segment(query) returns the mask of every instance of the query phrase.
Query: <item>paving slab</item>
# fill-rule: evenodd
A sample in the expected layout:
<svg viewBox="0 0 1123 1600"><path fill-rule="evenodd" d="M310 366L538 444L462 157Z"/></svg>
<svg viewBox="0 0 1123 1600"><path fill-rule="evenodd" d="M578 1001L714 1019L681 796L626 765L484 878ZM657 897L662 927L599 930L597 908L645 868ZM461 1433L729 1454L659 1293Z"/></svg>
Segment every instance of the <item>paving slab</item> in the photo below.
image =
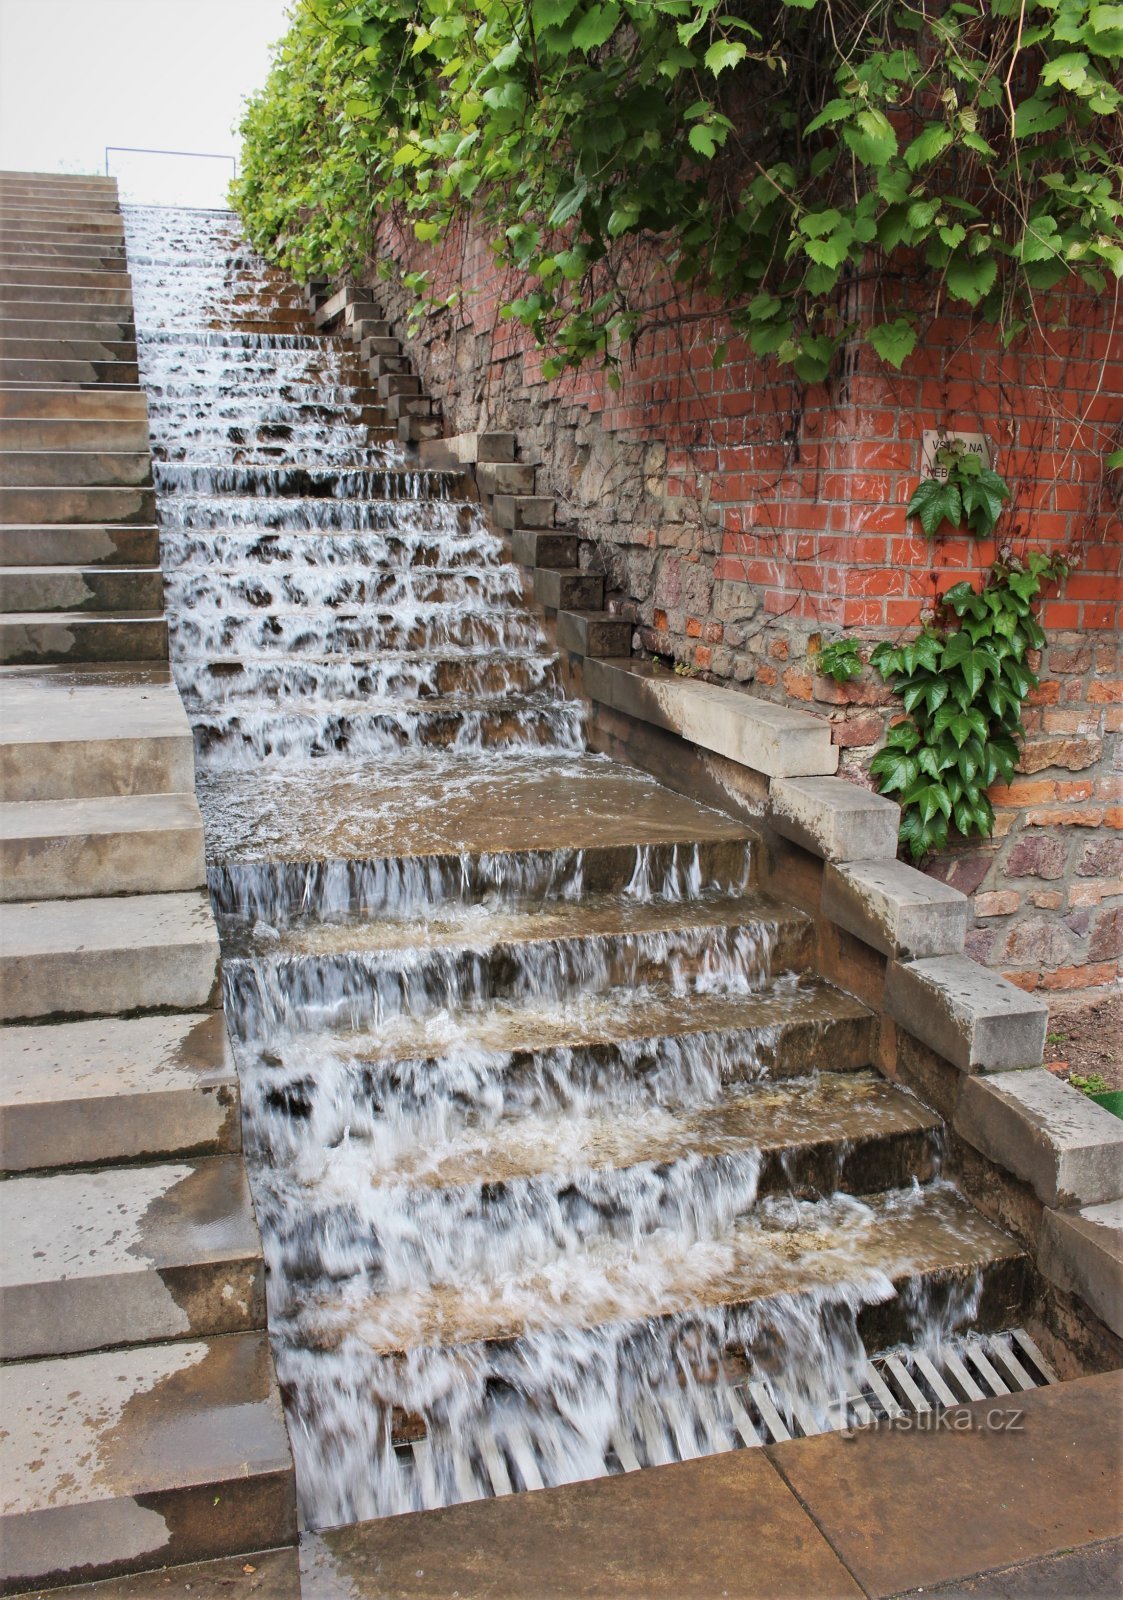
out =
<svg viewBox="0 0 1123 1600"><path fill-rule="evenodd" d="M296 1536L295 1498L290 1453L267 1338L262 1332L201 1341L181 1341L0 1368L0 1407L8 1429L0 1439L1 1530L0 1587L7 1594L47 1582L55 1585L291 1544Z"/></svg>
<svg viewBox="0 0 1123 1600"><path fill-rule="evenodd" d="M885 1009L894 1021L963 1071L1001 1071L1041 1065L1048 1014L1047 1002L1026 993L1001 976L963 956L950 955L907 962L890 961L886 972Z"/></svg>
<svg viewBox="0 0 1123 1600"><path fill-rule="evenodd" d="M937 1596L942 1600L1063 1600L1091 1600L1095 1597L1115 1600L1123 1590L1123 1538L1094 1542L1079 1548L928 1589L914 1590L909 1594Z"/></svg>
<svg viewBox="0 0 1123 1600"><path fill-rule="evenodd" d="M264 1326L264 1267L244 1165L239 1154L171 1164L106 1168L99 1171L13 1178L0 1186L0 1359L9 1360L72 1354L119 1344L247 1331Z"/></svg>
<svg viewBox="0 0 1123 1600"><path fill-rule="evenodd" d="M1114 1333L1123 1338L1123 1201L1115 1200L1098 1205L1071 1210L1047 1210L1044 1218L1038 1264L1042 1273L1061 1288L1081 1296Z"/></svg>
<svg viewBox="0 0 1123 1600"><path fill-rule="evenodd" d="M217 1003L219 976L218 933L205 891L165 894L13 903L6 906L0 919L0 1019L15 1020L61 1015L111 1015L151 1009L199 1010Z"/></svg>
<svg viewBox="0 0 1123 1600"><path fill-rule="evenodd" d="M1033 1186L1038 1198L1048 1207L1095 1204L1118 1198L1123 1192L1123 1121L1044 1068L1033 1068L992 1078L970 1078L964 1081L955 1112L954 1127L970 1144Z"/></svg>
<svg viewBox="0 0 1123 1600"><path fill-rule="evenodd" d="M193 793L116 796L28 802L0 802L0 899L13 901L181 891L205 886L206 876L202 817Z"/></svg>
<svg viewBox="0 0 1123 1600"><path fill-rule="evenodd" d="M0 1170L12 1172L171 1156L238 1151L241 1146L238 1081L222 1012L198 1013L5 1028L0 1051Z"/></svg>
<svg viewBox="0 0 1123 1600"><path fill-rule="evenodd" d="M1120 1408L1123 1404L1123 1373L1116 1372L1053 1385L998 1401L991 1399L948 1410L940 1427L916 1424L859 1429L851 1438L834 1434L767 1447L767 1453L868 1597L888 1597L1070 1549L1123 1532L1123 1511L1118 1492Z"/></svg>
<svg viewBox="0 0 1123 1600"><path fill-rule="evenodd" d="M564 1600L604 1596L616 1600L714 1600L718 1595L734 1600L828 1600L862 1593L761 1451L744 1451L612 1478L328 1530L302 1540L301 1564L304 1595L367 1600Z"/></svg>
<svg viewBox="0 0 1123 1600"><path fill-rule="evenodd" d="M193 737L187 715L166 666L90 665L86 667L47 666L4 671L0 676L0 800L27 801L104 795L190 792L194 785Z"/></svg>
<svg viewBox="0 0 1123 1600"><path fill-rule="evenodd" d="M842 778L814 777L774 778L769 790L769 820L775 831L829 862L895 858L897 850L900 814L899 805Z"/></svg>
<svg viewBox="0 0 1123 1600"><path fill-rule="evenodd" d="M824 873L821 904L823 915L884 955L919 958L957 954L963 951L968 919L968 897L910 866L893 859L873 859L827 864Z"/></svg>

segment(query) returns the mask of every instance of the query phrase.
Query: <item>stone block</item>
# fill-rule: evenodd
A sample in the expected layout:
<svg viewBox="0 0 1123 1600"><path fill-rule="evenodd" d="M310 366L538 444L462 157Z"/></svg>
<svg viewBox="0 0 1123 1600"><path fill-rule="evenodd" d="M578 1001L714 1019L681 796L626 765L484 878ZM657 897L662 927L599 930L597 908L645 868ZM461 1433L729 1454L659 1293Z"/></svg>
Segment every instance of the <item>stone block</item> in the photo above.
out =
<svg viewBox="0 0 1123 1600"><path fill-rule="evenodd" d="M511 536L513 558L518 565L534 568L573 568L577 567L578 547L578 536L552 530L526 529L514 529Z"/></svg>
<svg viewBox="0 0 1123 1600"><path fill-rule="evenodd" d="M1123 1121L1044 1068L1005 1073L998 1079L968 1078L963 1084L954 1121L955 1130L978 1150L1032 1186L1044 1205L1051 1207L1097 1204L1123 1196Z"/></svg>
<svg viewBox="0 0 1123 1600"><path fill-rule="evenodd" d="M1041 1063L1048 1012L1046 1003L964 956L949 955L906 962L890 961L886 974L885 1007L891 1018L964 1072L999 1071L1037 1066Z"/></svg>
<svg viewBox="0 0 1123 1600"><path fill-rule="evenodd" d="M552 497L496 494L493 504L494 517L499 526L506 529L529 528L548 528L554 526L555 502Z"/></svg>
<svg viewBox="0 0 1123 1600"><path fill-rule="evenodd" d="M499 463L477 463L476 478L480 492L491 497L498 494L513 495L534 495L537 468L531 463L503 462Z"/></svg>
<svg viewBox="0 0 1123 1600"><path fill-rule="evenodd" d="M489 463L512 462L516 459L517 449L517 439L514 432L499 432L480 433L477 438L475 459L480 463Z"/></svg>
<svg viewBox="0 0 1123 1600"><path fill-rule="evenodd" d="M206 880L202 818L194 794L156 794L0 804L0 900L26 900L169 892L204 887Z"/></svg>
<svg viewBox="0 0 1123 1600"><path fill-rule="evenodd" d="M1042 833L1022 836L1016 840L1003 866L1004 875L1010 878L1034 876L1049 880L1057 879L1064 874L1068 847L1068 839L1058 835Z"/></svg>
<svg viewBox="0 0 1123 1600"><path fill-rule="evenodd" d="M1044 1219L1038 1265L1043 1274L1065 1291L1079 1296L1116 1335L1123 1337L1123 1200L1117 1199L1103 1204L1072 1210L1047 1210Z"/></svg>
<svg viewBox="0 0 1123 1600"><path fill-rule="evenodd" d="M246 1331L264 1326L264 1267L245 1169L240 1156L231 1155L166 1165L113 1167L97 1171L14 1178L0 1185L0 1357L7 1360L75 1354L111 1345Z"/></svg>
<svg viewBox="0 0 1123 1600"><path fill-rule="evenodd" d="M539 568L534 571L534 597L543 606L554 610L565 609L580 612L596 612L603 605L605 581L603 575L574 569Z"/></svg>
<svg viewBox="0 0 1123 1600"><path fill-rule="evenodd" d="M557 614L557 643L560 648L594 659L623 658L630 656L634 625L629 621L607 612L581 612L562 609Z"/></svg>
<svg viewBox="0 0 1123 1600"><path fill-rule="evenodd" d="M868 791L846 780L833 777L774 778L769 791L769 822L777 832L828 861L867 861L897 856L900 807L887 798Z"/></svg>
<svg viewBox="0 0 1123 1600"><path fill-rule="evenodd" d="M827 863L823 879L822 914L877 950L889 956L928 957L961 953L967 928L968 902L964 895L904 863L891 859Z"/></svg>

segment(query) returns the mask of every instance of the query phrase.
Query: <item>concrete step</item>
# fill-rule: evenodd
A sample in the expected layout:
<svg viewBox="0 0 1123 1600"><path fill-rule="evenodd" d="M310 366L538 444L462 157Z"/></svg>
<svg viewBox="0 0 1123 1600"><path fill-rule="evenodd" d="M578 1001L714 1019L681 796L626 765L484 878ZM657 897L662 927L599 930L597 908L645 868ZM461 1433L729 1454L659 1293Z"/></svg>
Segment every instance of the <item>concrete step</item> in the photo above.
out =
<svg viewBox="0 0 1123 1600"><path fill-rule="evenodd" d="M72 214L76 211L85 216L120 216L120 204L115 192L75 186L67 187L60 185L49 188L30 186L18 186L0 182L0 203L7 207L32 209L37 212Z"/></svg>
<svg viewBox="0 0 1123 1600"><path fill-rule="evenodd" d="M0 1396L8 1430L0 1441L0 1476L5 1486L1 1586L5 1591L95 1578L294 1543L296 1535L295 1492L290 1452L267 1337L261 1332L204 1340L183 1341L12 1366L0 1370Z"/></svg>
<svg viewBox="0 0 1123 1600"><path fill-rule="evenodd" d="M150 454L146 443L141 451L124 453L73 449L54 451L20 450L0 450L0 485L7 487L144 487L152 483Z"/></svg>
<svg viewBox="0 0 1123 1600"><path fill-rule="evenodd" d="M475 1137L460 1135L438 1159L431 1147L397 1150L390 1169L371 1159L371 1183L421 1189L487 1188L487 1205L502 1199L504 1191L538 1185L546 1202L581 1173L621 1173L626 1191L629 1174L642 1167L660 1168L688 1160L697 1165L699 1187L718 1177L705 1166L718 1167L736 1152L757 1151L761 1157L757 1194L873 1193L931 1179L934 1173L934 1136L942 1124L937 1116L875 1073L827 1073L782 1084L736 1086L702 1108L676 1112L665 1108L654 1127L649 1111L631 1114L617 1105L569 1106L555 1113L509 1114Z"/></svg>
<svg viewBox="0 0 1123 1600"><path fill-rule="evenodd" d="M202 818L194 794L159 794L26 802L0 802L0 900L12 901L180 891L205 887L206 877Z"/></svg>
<svg viewBox="0 0 1123 1600"><path fill-rule="evenodd" d="M110 342L117 343L127 340L134 349L137 336L131 313L117 318L90 313L90 308L85 308L85 315L80 317L42 316L36 318L9 315L7 307L0 307L0 348L9 340Z"/></svg>
<svg viewBox="0 0 1123 1600"><path fill-rule="evenodd" d="M29 266L25 263L11 265L0 271L0 302L29 301L38 303L48 297L61 303L132 307L131 278L126 270L69 270L58 267Z"/></svg>
<svg viewBox="0 0 1123 1600"><path fill-rule="evenodd" d="M88 271L127 272L127 258L123 245L116 245L112 241L88 242L47 237L11 239L0 236L0 277L6 277L8 267L63 269L69 273Z"/></svg>
<svg viewBox="0 0 1123 1600"><path fill-rule="evenodd" d="M156 567L159 562L159 531L154 525L13 524L0 526L0 565L6 567L71 566L76 567L117 566Z"/></svg>
<svg viewBox="0 0 1123 1600"><path fill-rule="evenodd" d="M111 361L119 362L136 361L136 337L116 339L84 338L63 333L57 336L34 337L22 334L15 336L8 334L0 336L0 358L7 360L76 360L96 362Z"/></svg>
<svg viewBox="0 0 1123 1600"><path fill-rule="evenodd" d="M39 522L51 524L68 523L136 523L153 524L156 520L155 492L151 487L89 487L40 484L15 487L0 487L0 523L18 524Z"/></svg>
<svg viewBox="0 0 1123 1600"><path fill-rule="evenodd" d="M0 680L0 800L14 802L114 795L151 795L169 792L190 793L195 788L192 731L167 666L109 665L80 668L47 666L5 670Z"/></svg>
<svg viewBox="0 0 1123 1600"><path fill-rule="evenodd" d="M123 613L73 611L10 613L0 616L0 663L11 666L57 663L135 663L167 661L168 651L167 621L162 611Z"/></svg>
<svg viewBox="0 0 1123 1600"><path fill-rule="evenodd" d="M0 567L0 613L52 613L64 611L133 613L138 612L160 612L163 608L163 575L160 567L80 568L75 565Z"/></svg>
<svg viewBox="0 0 1123 1600"><path fill-rule="evenodd" d="M510 530L519 529L544 529L553 527L555 511L555 502L553 497L497 494L493 502L493 513L496 523L502 528Z"/></svg>
<svg viewBox="0 0 1123 1600"><path fill-rule="evenodd" d="M556 637L559 648L597 659L614 659L630 656L634 623L605 611L579 611L559 609L556 621Z"/></svg>
<svg viewBox="0 0 1123 1600"><path fill-rule="evenodd" d="M570 569L577 567L578 540L576 535L548 529L514 529L511 534L513 558L517 564L531 568L547 568Z"/></svg>
<svg viewBox="0 0 1123 1600"><path fill-rule="evenodd" d="M534 592L536 600L547 609L595 612L603 605L605 581L603 575L587 572L577 568L562 569L554 568L535 569L534 580Z"/></svg>
<svg viewBox="0 0 1123 1600"><path fill-rule="evenodd" d="M0 389L0 418L11 419L70 422L85 421L146 422L148 413L147 398L142 388L134 387L119 389L90 390L65 387L10 390Z"/></svg>
<svg viewBox="0 0 1123 1600"><path fill-rule="evenodd" d="M782 1233L754 1214L737 1220L721 1238L720 1260L709 1274L700 1273L686 1241L681 1261L661 1256L661 1270L645 1297L625 1266L623 1294L607 1269L586 1282L574 1276L551 1309L551 1324L590 1329L626 1318L659 1319L720 1308L768 1316L769 1301L797 1302L806 1297L809 1313L819 1294L853 1273L856 1259L885 1275L898 1293L879 1303L865 1303L858 1315L858 1331L870 1351L905 1340L913 1333L909 1307L930 1294L936 1306L952 1287L975 1280L980 1290L974 1326L984 1331L1016 1324L1024 1313L1029 1283L1028 1261L1019 1245L984 1219L948 1188L897 1191L867 1197L863 1206L841 1208L830 1199L806 1205L800 1216L798 1249L784 1248ZM425 1348L487 1344L521 1337L530 1330L518 1312L517 1270L505 1278L503 1296L481 1297L478 1285L427 1284L409 1293L374 1295L347 1303L349 1315L332 1321L330 1336L333 1345L361 1326L367 1347L387 1357ZM315 1308L308 1306L305 1331L323 1326ZM539 1273L537 1262L523 1270Z"/></svg>
<svg viewBox="0 0 1123 1600"><path fill-rule="evenodd" d="M124 238L124 224L119 209L109 206L90 208L77 199L68 204L56 202L48 207L38 203L35 197L9 195L0 190L0 231L8 231L9 227L22 225L55 228L68 232L107 234Z"/></svg>
<svg viewBox="0 0 1123 1600"><path fill-rule="evenodd" d="M493 496L497 494L524 496L533 496L537 469L532 463L503 462L499 463L480 463L476 466L475 475L479 489L484 495Z"/></svg>
<svg viewBox="0 0 1123 1600"><path fill-rule="evenodd" d="M865 1006L825 984L807 979L794 988L784 985L745 996L677 995L657 986L641 995L629 990L584 997L580 1019L563 1006L551 1011L510 1006L477 1012L471 1019L458 1018L455 1045L510 1057L506 1071L512 1083L548 1068L552 1056L564 1061L566 1073L582 1070L582 1062L597 1073L657 1074L667 1059L675 1060L680 1046L699 1049L725 1085L742 1085L766 1078L777 1083L819 1071L850 1072L869 1067L875 1042L877 1023ZM430 1017L408 1027L396 1023L392 1038L383 1031L348 1038L348 1055L397 1079L400 1062L428 1064L439 1081L443 1038Z"/></svg>
<svg viewBox="0 0 1123 1600"><path fill-rule="evenodd" d="M139 370L135 361L114 360L94 361L75 359L0 358L0 387L52 388L69 384L86 386L105 385L135 388L139 382Z"/></svg>
<svg viewBox="0 0 1123 1600"><path fill-rule="evenodd" d="M148 427L144 417L117 419L111 417L67 418L0 417L0 451L42 452L51 455L64 451L87 452L118 455L147 454L150 447Z"/></svg>
<svg viewBox="0 0 1123 1600"><path fill-rule="evenodd" d="M15 903L5 907L0 934L0 1015L5 1021L53 1016L111 1015L148 1010L199 1010L218 1004L219 953L217 932L205 892L193 892Z"/></svg>
<svg viewBox="0 0 1123 1600"><path fill-rule="evenodd" d="M118 1345L251 1331L265 1324L264 1265L244 1164L239 1154L165 1165L104 1168L99 1171L13 1178L0 1186L0 1358L8 1361L75 1354Z"/></svg>
<svg viewBox="0 0 1123 1600"><path fill-rule="evenodd" d="M3 1032L3 1069L0 1073L0 1171L15 1172L236 1152L241 1148L240 1105L237 1076L222 1012L194 1013L31 1026L9 1025Z"/></svg>
<svg viewBox="0 0 1123 1600"><path fill-rule="evenodd" d="M122 293L116 302L111 301L93 305L84 300L67 301L60 289L45 289L39 298L11 297L0 284L0 320L33 326L32 336L43 336L35 325L46 324L52 329L59 322L69 325L81 323L125 325L135 333L135 315L131 297ZM14 328L5 331L15 332Z"/></svg>

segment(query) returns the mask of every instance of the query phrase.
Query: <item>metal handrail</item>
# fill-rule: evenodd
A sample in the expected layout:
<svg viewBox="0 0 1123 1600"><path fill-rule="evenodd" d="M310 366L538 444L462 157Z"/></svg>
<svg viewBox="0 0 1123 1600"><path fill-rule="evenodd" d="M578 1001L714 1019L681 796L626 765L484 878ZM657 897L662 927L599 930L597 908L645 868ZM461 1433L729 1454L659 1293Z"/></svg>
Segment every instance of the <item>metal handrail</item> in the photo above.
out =
<svg viewBox="0 0 1123 1600"><path fill-rule="evenodd" d="M206 159L228 160L232 163L235 177L237 176L237 161L234 155L140 147L106 146L104 150L105 162L105 175L110 177L109 166L109 156L111 151L119 153L140 153Z"/></svg>

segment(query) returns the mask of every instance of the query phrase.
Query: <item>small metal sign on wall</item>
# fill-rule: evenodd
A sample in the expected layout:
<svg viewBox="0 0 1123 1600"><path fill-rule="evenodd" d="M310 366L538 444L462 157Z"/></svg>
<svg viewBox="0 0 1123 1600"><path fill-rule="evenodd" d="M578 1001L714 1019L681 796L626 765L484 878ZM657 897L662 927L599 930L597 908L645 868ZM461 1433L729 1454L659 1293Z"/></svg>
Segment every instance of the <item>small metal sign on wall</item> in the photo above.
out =
<svg viewBox="0 0 1123 1600"><path fill-rule="evenodd" d="M985 435L981 433L955 432L943 430L924 430L922 437L922 453L921 472L923 476L943 480L947 475L947 468L937 461L937 452L954 444L960 445L965 453L980 458L983 468L989 468L991 464L989 446Z"/></svg>

